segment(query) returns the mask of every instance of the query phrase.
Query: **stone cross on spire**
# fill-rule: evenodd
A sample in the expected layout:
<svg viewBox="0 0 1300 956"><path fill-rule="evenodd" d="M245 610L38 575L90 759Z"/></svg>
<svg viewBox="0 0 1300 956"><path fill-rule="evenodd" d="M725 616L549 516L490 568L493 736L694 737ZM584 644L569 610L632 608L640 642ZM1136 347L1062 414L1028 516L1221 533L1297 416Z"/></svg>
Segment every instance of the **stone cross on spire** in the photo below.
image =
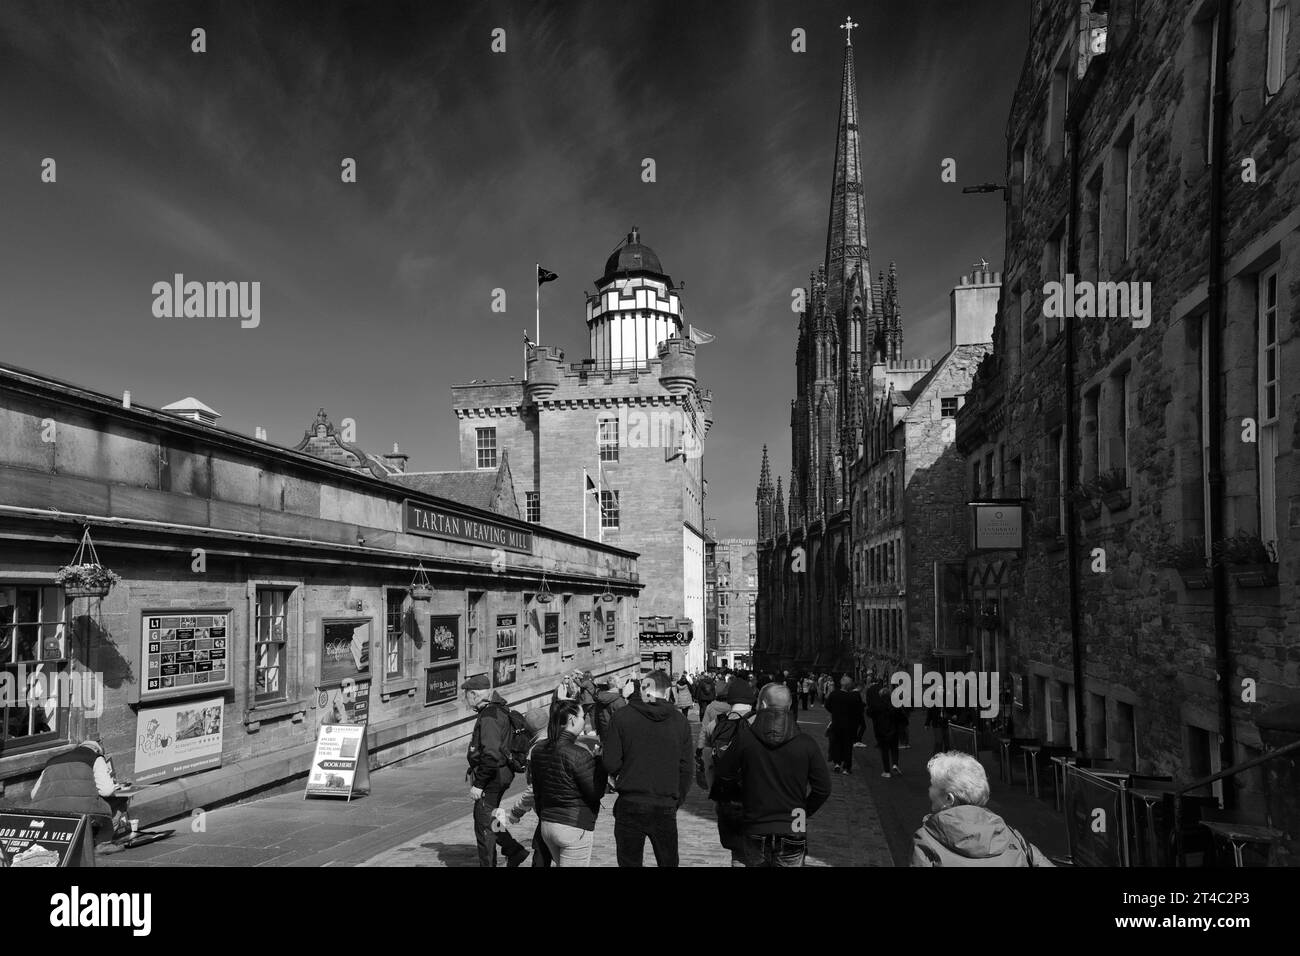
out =
<svg viewBox="0 0 1300 956"><path fill-rule="evenodd" d="M851 20L851 17L846 17L845 23L840 25L840 28L846 30L846 46L851 46L851 30L861 25Z"/></svg>

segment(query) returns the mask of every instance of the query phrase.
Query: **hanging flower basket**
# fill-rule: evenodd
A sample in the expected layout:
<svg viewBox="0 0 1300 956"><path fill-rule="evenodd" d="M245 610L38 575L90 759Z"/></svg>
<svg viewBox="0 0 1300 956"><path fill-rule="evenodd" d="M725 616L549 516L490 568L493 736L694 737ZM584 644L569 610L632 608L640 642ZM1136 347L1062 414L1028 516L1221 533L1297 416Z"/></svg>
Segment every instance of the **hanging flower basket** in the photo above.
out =
<svg viewBox="0 0 1300 956"><path fill-rule="evenodd" d="M55 577L56 583L62 586L68 598L101 598L107 595L115 584L120 583L120 576L100 563L88 527L84 530L81 542L73 562L60 568Z"/></svg>
<svg viewBox="0 0 1300 956"><path fill-rule="evenodd" d="M536 594L535 599L539 604L550 604L554 599L555 595L550 591L545 571L543 571L541 585L538 593Z"/></svg>
<svg viewBox="0 0 1300 956"><path fill-rule="evenodd" d="M433 593L431 582L421 561L418 565L417 570L409 591L414 600L423 601L431 600Z"/></svg>

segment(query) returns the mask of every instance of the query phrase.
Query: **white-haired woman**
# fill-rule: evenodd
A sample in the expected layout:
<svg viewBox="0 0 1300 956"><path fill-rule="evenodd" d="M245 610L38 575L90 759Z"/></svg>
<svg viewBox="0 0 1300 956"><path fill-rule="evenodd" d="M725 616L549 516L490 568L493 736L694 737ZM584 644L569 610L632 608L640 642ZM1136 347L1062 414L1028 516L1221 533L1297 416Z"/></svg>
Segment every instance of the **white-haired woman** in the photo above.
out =
<svg viewBox="0 0 1300 956"><path fill-rule="evenodd" d="M930 778L929 797L932 810L914 836L913 866L994 866L999 867L1054 866L1043 853L997 815L985 808L990 792L986 773L979 761L967 753L951 751L933 756L926 765Z"/></svg>

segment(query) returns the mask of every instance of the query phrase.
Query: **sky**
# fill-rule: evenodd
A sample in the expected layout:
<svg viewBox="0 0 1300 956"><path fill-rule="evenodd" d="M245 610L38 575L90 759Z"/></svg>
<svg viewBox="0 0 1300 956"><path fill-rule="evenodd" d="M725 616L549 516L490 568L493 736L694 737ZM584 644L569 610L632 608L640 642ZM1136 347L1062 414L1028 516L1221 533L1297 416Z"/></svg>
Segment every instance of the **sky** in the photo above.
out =
<svg viewBox="0 0 1300 956"><path fill-rule="evenodd" d="M939 357L947 348L949 291L981 258L1001 268L1005 216L999 194L961 195L961 185L1004 180L1006 120L1028 42L1028 9L1018 0L873 0L869 2L574 2L226 3L6 0L0 6L0 361L156 408L192 395L221 413L220 426L292 448L323 406L334 422L354 418L358 445L381 454L399 442L412 471L459 468L451 384L522 374L522 331L534 329L534 264L560 275L543 287L542 340L579 362L588 355L584 302L608 256L634 225L682 290L687 322L717 337L698 351L699 384L713 391L715 422L705 447L709 526L721 537L753 537L761 447L768 444L774 475L788 476L797 320L790 298L824 257L847 14L860 24L853 34L872 273L897 263L906 357ZM152 287L179 272L188 280L261 282L260 324L246 329L237 318L156 318ZM191 51L193 28L206 30L206 53ZM356 160L356 183L341 182L343 159ZM957 183L941 181L944 159L956 159ZM43 159L55 159L57 182L41 182ZM806 30L806 53L792 51L793 30ZM642 181L643 159L655 159L655 182ZM506 312L493 312L494 290L505 289ZM505 30L505 52L491 51L495 29Z"/></svg>

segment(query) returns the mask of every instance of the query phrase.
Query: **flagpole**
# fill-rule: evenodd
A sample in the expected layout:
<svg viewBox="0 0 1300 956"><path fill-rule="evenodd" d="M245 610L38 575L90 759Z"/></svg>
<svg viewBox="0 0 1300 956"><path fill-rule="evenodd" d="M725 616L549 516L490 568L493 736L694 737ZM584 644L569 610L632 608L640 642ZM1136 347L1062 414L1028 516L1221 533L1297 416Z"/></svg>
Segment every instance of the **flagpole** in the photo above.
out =
<svg viewBox="0 0 1300 956"><path fill-rule="evenodd" d="M587 512L585 500L586 492L586 486L588 478L585 467L583 470L583 480L581 484L582 517L583 533L584 540L587 538Z"/></svg>
<svg viewBox="0 0 1300 956"><path fill-rule="evenodd" d="M599 459L599 449L598 456L597 470L598 474L597 487L598 512L600 516L600 523L598 531L598 541L603 544L603 468Z"/></svg>
<svg viewBox="0 0 1300 956"><path fill-rule="evenodd" d="M536 263L535 268L536 292L536 341L540 346L540 263Z"/></svg>

